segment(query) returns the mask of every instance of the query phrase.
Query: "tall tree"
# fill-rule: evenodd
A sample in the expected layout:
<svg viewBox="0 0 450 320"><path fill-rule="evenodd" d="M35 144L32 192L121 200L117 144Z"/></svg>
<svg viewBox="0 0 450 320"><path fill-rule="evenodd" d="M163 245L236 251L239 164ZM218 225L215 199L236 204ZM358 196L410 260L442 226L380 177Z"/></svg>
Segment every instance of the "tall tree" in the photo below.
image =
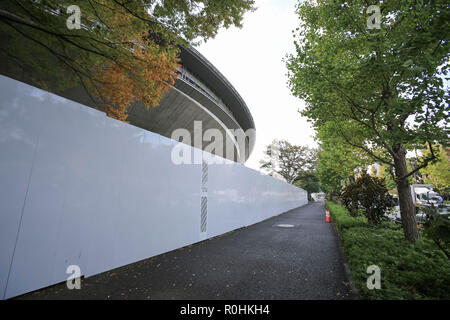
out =
<svg viewBox="0 0 450 320"><path fill-rule="evenodd" d="M179 44L187 46L214 37L220 28L232 26L241 27L244 12L254 10L254 0L225 0L221 1L199 0L81 0L77 1L61 0L12 0L0 2L0 33L3 44L1 50L8 60L24 70L34 70L38 76L36 82L44 87L49 83L65 88L77 85L82 85L101 109L105 110L107 114L121 120L125 120L128 106L135 100L143 102L146 107L157 105L164 92L177 78ZM80 23L78 29L75 22L79 16Z"/></svg>
<svg viewBox="0 0 450 320"><path fill-rule="evenodd" d="M370 29L373 25L373 17L367 13L368 5L365 0L351 0L343 2L331 0L299 1L297 12L301 22L297 30L296 53L288 57L287 64L290 87L293 94L305 100L307 106L303 113L313 121L315 127L319 128L328 122L339 123L334 133L348 145L359 149L376 161L393 167L399 196L402 222L405 238L413 243L418 237L414 205L412 200L408 178L436 158L434 149L411 172L406 169L406 151L426 144L431 145L436 142L447 143L446 120L448 116L448 92L444 89L443 78L449 74L450 11L447 0L425 1L384 1L377 4L382 18L379 28Z"/></svg>
<svg viewBox="0 0 450 320"><path fill-rule="evenodd" d="M260 161L261 168L269 172L269 174L277 173L284 177L288 183L294 184L305 172L314 169L316 162L316 150L313 149L307 146L299 146L290 144L287 140L274 140L271 144L267 146L265 153L265 159Z"/></svg>

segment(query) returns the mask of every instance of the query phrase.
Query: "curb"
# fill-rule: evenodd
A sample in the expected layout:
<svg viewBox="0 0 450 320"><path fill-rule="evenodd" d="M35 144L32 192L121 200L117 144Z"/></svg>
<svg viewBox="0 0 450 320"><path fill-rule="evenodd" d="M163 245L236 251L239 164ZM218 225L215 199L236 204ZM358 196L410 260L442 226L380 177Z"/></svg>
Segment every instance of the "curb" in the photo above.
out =
<svg viewBox="0 0 450 320"><path fill-rule="evenodd" d="M352 299L353 300L361 300L360 293L359 289L355 287L352 277L351 269L348 263L345 253L343 249L343 241L336 226L334 222L332 221L331 223L336 234L338 238L339 239L338 244L339 251L343 261L343 264L347 280L349 283Z"/></svg>

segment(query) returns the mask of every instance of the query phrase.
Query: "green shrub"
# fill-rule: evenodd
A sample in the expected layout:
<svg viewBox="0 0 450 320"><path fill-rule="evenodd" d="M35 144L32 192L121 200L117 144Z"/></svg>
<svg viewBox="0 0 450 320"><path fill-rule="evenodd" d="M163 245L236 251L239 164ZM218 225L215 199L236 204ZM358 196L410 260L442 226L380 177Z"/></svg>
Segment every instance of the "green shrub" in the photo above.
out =
<svg viewBox="0 0 450 320"><path fill-rule="evenodd" d="M394 201L392 196L388 192L383 178L374 177L364 172L355 180L355 181L349 184L343 189L341 197L344 205L351 216L356 217L361 209L367 218L369 223L374 225L379 224L384 220L386 220L385 213L394 206Z"/></svg>
<svg viewBox="0 0 450 320"><path fill-rule="evenodd" d="M348 212L344 207L332 202L327 201L327 207L333 215L335 218L335 222L339 230L340 229L344 229L352 227L361 225L365 225L367 224L367 220L366 218L362 216L354 217L350 216Z"/></svg>
<svg viewBox="0 0 450 320"><path fill-rule="evenodd" d="M425 206L421 208L427 215L427 219L424 224L424 234L436 244L442 251L446 255L449 260L450 258L450 214L439 214L439 208L432 206Z"/></svg>
<svg viewBox="0 0 450 320"><path fill-rule="evenodd" d="M362 298L369 299L450 299L450 262L434 242L424 236L414 244L404 240L403 232L399 226L390 222L384 222L377 226L370 225L364 217L352 217L344 207L327 201L326 205L330 212L343 241L343 248L352 272L353 281L360 291ZM366 270L369 265L376 265L380 267L381 273L381 289L368 290L366 283L368 276Z"/></svg>

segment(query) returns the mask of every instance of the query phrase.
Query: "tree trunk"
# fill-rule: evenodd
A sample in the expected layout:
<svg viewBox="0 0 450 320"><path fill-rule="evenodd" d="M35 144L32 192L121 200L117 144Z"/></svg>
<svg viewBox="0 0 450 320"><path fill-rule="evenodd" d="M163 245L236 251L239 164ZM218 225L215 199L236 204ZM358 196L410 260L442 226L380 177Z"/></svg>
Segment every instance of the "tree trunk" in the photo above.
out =
<svg viewBox="0 0 450 320"><path fill-rule="evenodd" d="M418 234L416 218L416 211L414 203L412 197L408 178L406 178L399 180L401 177L405 176L408 172L406 164L406 150L400 145L393 148L394 152L396 153L397 157L394 158L396 182L398 191L400 211L404 234L406 239L411 242L415 242L418 238L419 234Z"/></svg>

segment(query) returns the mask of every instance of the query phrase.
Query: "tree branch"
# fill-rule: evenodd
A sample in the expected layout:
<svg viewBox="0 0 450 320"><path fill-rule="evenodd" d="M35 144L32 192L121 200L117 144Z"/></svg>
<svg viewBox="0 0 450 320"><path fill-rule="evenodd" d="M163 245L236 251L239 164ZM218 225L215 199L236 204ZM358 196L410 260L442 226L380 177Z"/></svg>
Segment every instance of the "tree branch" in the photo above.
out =
<svg viewBox="0 0 450 320"><path fill-rule="evenodd" d="M399 181L407 178L417 172L421 169L426 167L429 163L437 158L436 155L435 155L430 141L427 141L429 148L430 148L431 156L424 159L423 163L407 174L397 179L395 179Z"/></svg>
<svg viewBox="0 0 450 320"><path fill-rule="evenodd" d="M394 166L394 163L391 162L376 155L369 149L361 145L355 144L350 141L341 130L338 130L338 131L343 138L345 139L348 144L354 147L361 149L367 153L372 157L377 160L383 163Z"/></svg>

